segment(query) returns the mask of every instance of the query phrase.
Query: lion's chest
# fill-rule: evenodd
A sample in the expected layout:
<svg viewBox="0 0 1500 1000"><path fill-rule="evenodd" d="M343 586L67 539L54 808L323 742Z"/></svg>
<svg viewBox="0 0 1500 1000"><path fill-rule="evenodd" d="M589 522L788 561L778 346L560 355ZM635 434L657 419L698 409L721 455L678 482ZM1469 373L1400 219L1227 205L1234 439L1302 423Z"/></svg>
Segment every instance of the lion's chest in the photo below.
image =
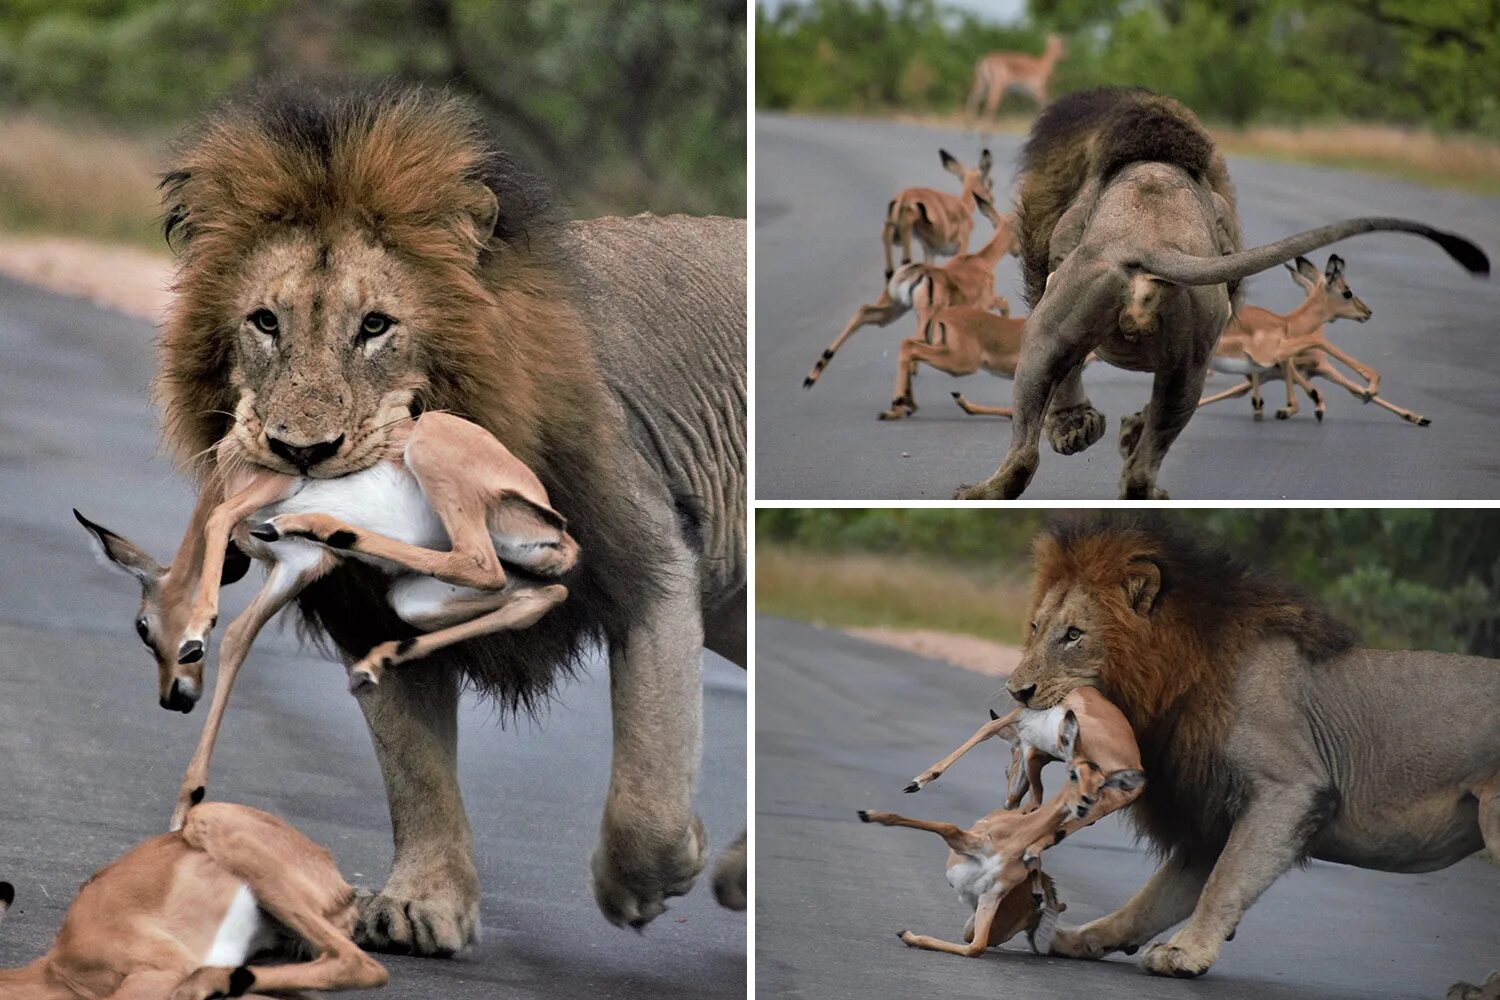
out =
<svg viewBox="0 0 1500 1000"><path fill-rule="evenodd" d="M330 515L355 527L413 545L444 550L450 546L447 534L415 478L404 465L383 462L368 469L336 479L304 479L293 495L261 514L321 513Z"/></svg>

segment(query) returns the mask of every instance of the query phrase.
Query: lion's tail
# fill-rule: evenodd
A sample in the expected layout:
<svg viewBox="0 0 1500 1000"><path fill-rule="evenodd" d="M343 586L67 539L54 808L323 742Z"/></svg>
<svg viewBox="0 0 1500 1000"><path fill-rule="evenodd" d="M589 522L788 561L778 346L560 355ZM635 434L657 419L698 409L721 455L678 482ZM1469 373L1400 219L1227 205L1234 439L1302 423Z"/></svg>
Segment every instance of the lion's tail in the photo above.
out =
<svg viewBox="0 0 1500 1000"><path fill-rule="evenodd" d="M1380 231L1410 232L1433 241L1468 271L1478 276L1487 277L1490 271L1489 259L1477 245L1465 238L1415 221L1397 218L1368 217L1347 220L1306 231L1269 244L1221 257L1201 257L1163 248L1153 249L1125 263L1179 285L1211 285L1240 280L1323 246L1356 234Z"/></svg>

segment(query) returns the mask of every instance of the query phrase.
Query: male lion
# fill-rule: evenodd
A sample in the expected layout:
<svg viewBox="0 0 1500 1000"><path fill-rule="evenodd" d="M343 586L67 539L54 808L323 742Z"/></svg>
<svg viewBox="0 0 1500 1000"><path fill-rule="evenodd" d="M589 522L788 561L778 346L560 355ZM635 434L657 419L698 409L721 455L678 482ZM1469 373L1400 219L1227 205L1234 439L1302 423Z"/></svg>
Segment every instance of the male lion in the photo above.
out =
<svg viewBox="0 0 1500 1000"><path fill-rule="evenodd" d="M742 220L643 216L559 223L543 185L490 143L476 115L457 99L394 90L340 98L270 93L214 114L165 179L167 236L181 252L176 296L162 337L157 391L168 439L188 461L230 434L253 460L277 471L320 477L342 476L377 461L391 422L411 411L450 410L484 426L536 472L584 551L567 602L532 628L461 645L421 669L394 675L362 704L386 783L395 839L394 868L383 893L362 897L360 939L370 947L449 955L474 938L480 892L456 776L456 706L464 679L508 708L531 709L596 641L609 646L615 756L593 873L597 902L610 921L639 928L663 912L665 898L686 892L705 863L707 836L690 808L701 744L700 659L704 646L745 664L745 229ZM376 642L412 634L383 600L381 572L352 564L306 591L299 604L308 624L330 636L346 657L359 657ZM744 906L744 841L725 854L715 886L725 904Z"/></svg>
<svg viewBox="0 0 1500 1000"><path fill-rule="evenodd" d="M1287 868L1309 857L1399 873L1432 871L1455 863L1483 847L1500 850L1500 661L1432 652L1390 652L1358 648L1352 630L1285 585L1149 516L1097 516L1057 521L1036 542L1030 635L1007 690L1026 707L1054 706L1077 686L1096 686L1126 714L1136 733L1148 782L1133 810L1136 827L1167 857L1164 865L1120 911L1077 928L1059 929L1052 950L1062 955L1096 959L1115 950L1132 951L1186 918L1184 929L1144 953L1141 966L1155 975L1197 976L1207 971L1249 905Z"/></svg>
<svg viewBox="0 0 1500 1000"><path fill-rule="evenodd" d="M1224 162L1195 116L1178 102L1141 89L1104 88L1070 94L1042 110L1021 156L1019 203L1021 255L1029 307L1015 383L1010 446L1001 465L986 482L957 491L961 499L1015 499L1026 489L1039 463L1038 441L1044 428L1054 450L1069 455L1093 445L1105 432L1105 419L1085 395L1080 372L1092 353L1116 367L1155 374L1149 405L1121 422L1120 449L1125 459L1119 492L1123 499L1165 498L1155 481L1163 458L1196 409L1210 357L1238 296L1239 280L1346 236L1373 231L1407 231L1433 240L1469 271L1488 275L1487 256L1469 241L1418 222L1387 218L1350 219L1243 252L1233 192Z"/></svg>

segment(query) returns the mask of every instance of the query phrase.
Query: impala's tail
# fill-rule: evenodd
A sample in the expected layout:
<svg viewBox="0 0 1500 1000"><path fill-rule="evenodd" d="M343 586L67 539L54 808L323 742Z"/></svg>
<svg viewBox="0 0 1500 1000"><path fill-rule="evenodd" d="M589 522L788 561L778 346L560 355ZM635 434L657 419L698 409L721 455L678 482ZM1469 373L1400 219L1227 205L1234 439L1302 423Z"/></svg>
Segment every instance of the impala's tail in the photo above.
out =
<svg viewBox="0 0 1500 1000"><path fill-rule="evenodd" d="M1387 231L1412 233L1431 240L1468 271L1478 276L1488 276L1490 269L1488 257L1479 247L1464 237L1443 231L1419 222L1396 218L1368 217L1352 219L1306 231L1263 246L1220 257L1201 257L1163 248L1156 248L1127 261L1148 274L1158 276L1176 284L1197 286L1219 284L1239 280L1329 244L1359 233Z"/></svg>

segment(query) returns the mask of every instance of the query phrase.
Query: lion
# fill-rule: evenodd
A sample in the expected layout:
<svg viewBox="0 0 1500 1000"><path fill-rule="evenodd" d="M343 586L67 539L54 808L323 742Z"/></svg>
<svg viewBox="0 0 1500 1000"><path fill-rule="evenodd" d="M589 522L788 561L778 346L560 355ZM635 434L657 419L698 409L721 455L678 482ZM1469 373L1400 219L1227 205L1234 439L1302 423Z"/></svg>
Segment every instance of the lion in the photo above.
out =
<svg viewBox="0 0 1500 1000"><path fill-rule="evenodd" d="M1473 656L1360 648L1350 627L1276 579L1187 534L1160 516L1105 514L1056 521L1035 541L1029 636L1007 689L1024 707L1048 709L1079 686L1095 686L1121 708L1135 730L1149 782L1131 811L1135 826L1166 858L1160 870L1119 911L1076 928L1059 929L1052 950L1063 956L1096 959L1116 950L1131 953L1185 918L1185 927L1144 953L1140 964L1153 975L1197 976L1207 972L1247 908L1281 873L1309 857L1392 872L1427 872L1451 865L1484 847L1500 848L1500 661Z"/></svg>
<svg viewBox="0 0 1500 1000"><path fill-rule="evenodd" d="M462 644L361 700L387 788L396 852L385 890L361 896L360 942L372 949L452 955L475 938L480 890L456 769L456 707L463 682L513 711L536 710L593 646L608 648L615 736L611 777L592 871L596 901L610 922L640 928L664 911L666 898L687 892L705 864L708 837L690 805L701 751L701 652L706 646L744 667L746 606L746 235L743 220L648 216L561 222L546 184L493 144L477 114L460 99L407 88L331 96L280 90L233 102L209 117L164 178L166 235L180 257L174 297L161 339L156 394L173 451L205 482L215 443L229 434L258 465L314 478L342 476L376 462L393 421L425 411L450 410L486 428L537 473L585 554L567 580L572 598L528 630ZM413 635L384 600L382 572L352 564L305 591L299 602L305 626L353 660L381 641ZM744 841L727 851L714 883L725 905L745 906Z"/></svg>
<svg viewBox="0 0 1500 1000"><path fill-rule="evenodd" d="M1258 248L1243 251L1233 189L1223 159L1194 114L1178 102L1142 89L1103 88L1070 94L1041 111L1021 155L1018 211L1025 297L1032 310L1026 322L1015 387L1010 446L997 472L979 485L959 487L958 499L1015 499L1026 489L1039 465L1039 438L1044 429L1054 450L1066 455L1087 449L1103 436L1106 418L1088 401L1080 373L1092 353L1118 367L1156 375L1146 408L1122 420L1119 447L1125 460L1119 488L1122 499L1166 499L1156 482L1160 464L1196 409L1211 355L1239 297L1239 280L1329 243L1365 231L1406 231L1431 239L1470 272L1488 275L1488 258L1470 241L1418 222L1388 218L1359 218L1313 229Z"/></svg>

